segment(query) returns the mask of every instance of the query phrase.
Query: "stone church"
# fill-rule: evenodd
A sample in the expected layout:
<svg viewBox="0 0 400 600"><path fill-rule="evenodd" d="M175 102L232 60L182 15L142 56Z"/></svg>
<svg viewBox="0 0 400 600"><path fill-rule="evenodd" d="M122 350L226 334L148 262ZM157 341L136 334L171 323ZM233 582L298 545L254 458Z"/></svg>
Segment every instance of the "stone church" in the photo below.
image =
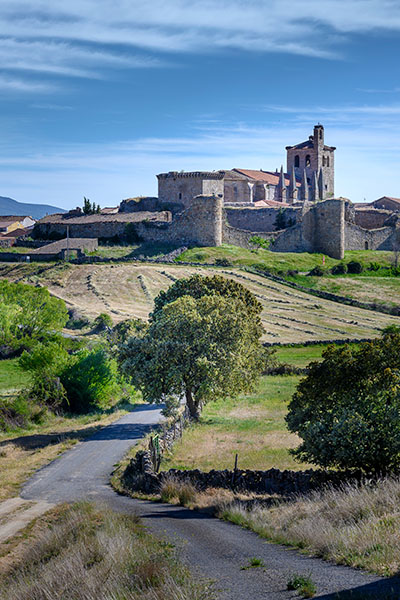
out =
<svg viewBox="0 0 400 600"><path fill-rule="evenodd" d="M287 155L287 168L285 173L282 167L280 172L243 169L222 170L209 172L171 172L159 174L158 179L159 192L158 197L161 202L177 202L187 207L195 196L213 194L222 197L225 205L268 207L296 205L309 201L325 200L334 197L334 155L335 147L324 145L324 127L319 124L314 127L313 134L305 142L286 147Z"/></svg>

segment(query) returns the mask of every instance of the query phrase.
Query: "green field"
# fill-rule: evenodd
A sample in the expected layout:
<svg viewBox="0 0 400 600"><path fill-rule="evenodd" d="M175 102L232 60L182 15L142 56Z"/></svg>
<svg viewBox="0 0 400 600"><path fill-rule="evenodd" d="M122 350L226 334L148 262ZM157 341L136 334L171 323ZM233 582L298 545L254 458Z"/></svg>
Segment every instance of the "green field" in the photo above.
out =
<svg viewBox="0 0 400 600"><path fill-rule="evenodd" d="M240 396L238 399L212 402L205 406L200 422L191 426L185 432L182 441L176 444L171 454L163 460L162 469L174 468L183 469L192 469L197 468L207 471L214 469L233 469L235 456L238 453L238 468L260 469L264 470L272 468L301 470L307 467L295 461L289 453L289 448L295 448L299 443L297 436L288 432L284 420L287 410L287 404L294 392L300 378L296 376L263 376L255 393Z"/></svg>
<svg viewBox="0 0 400 600"><path fill-rule="evenodd" d="M253 250L246 249L231 245L223 244L218 247L192 248L186 251L178 257L177 261L190 261L197 262L214 263L216 259L228 259L236 266L249 266L260 265L267 269L276 272L280 270L284 271L291 270L297 270L301 272L307 272L317 265L322 266L323 262L323 255L316 253L281 253L263 249ZM362 251L346 251L344 262L355 260L360 262L367 267L370 262L376 262L383 266L391 266L392 253L379 251ZM341 261L325 256L325 266L329 268L343 261Z"/></svg>
<svg viewBox="0 0 400 600"><path fill-rule="evenodd" d="M18 358L13 358L15 359L0 360L0 395L8 391L22 389L24 386L29 384L30 378L29 374L23 371L18 364Z"/></svg>

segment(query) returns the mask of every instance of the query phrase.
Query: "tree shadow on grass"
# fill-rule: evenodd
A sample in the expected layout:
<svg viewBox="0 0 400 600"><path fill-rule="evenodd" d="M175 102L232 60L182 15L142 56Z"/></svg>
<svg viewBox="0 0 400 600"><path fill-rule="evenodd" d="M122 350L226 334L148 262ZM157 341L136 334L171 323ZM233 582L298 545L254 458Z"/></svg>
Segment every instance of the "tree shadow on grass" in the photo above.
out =
<svg viewBox="0 0 400 600"><path fill-rule="evenodd" d="M73 430L63 432L46 434L35 434L23 436L19 436L14 438L9 438L0 442L0 448L12 444L25 451L42 449L52 445L73 439L79 441L95 434L104 425L97 425L80 430L73 429Z"/></svg>

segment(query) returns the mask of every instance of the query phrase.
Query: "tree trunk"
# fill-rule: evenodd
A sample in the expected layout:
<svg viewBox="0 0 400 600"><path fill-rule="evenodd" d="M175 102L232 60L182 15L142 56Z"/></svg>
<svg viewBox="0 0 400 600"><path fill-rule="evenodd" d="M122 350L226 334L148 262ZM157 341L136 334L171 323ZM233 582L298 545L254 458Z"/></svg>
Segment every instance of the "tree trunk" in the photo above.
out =
<svg viewBox="0 0 400 600"><path fill-rule="evenodd" d="M186 397L186 403L189 409L190 416L193 420L198 421L200 417L200 408L198 404L194 398L190 389L186 389L185 395Z"/></svg>

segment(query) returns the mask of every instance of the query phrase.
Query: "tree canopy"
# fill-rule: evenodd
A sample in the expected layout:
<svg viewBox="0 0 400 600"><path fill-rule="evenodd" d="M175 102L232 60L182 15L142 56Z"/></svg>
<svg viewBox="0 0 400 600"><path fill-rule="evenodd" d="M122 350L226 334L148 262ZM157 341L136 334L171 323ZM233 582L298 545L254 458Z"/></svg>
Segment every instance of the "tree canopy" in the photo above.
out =
<svg viewBox="0 0 400 600"><path fill-rule="evenodd" d="M64 327L68 319L67 310L64 301L51 296L47 289L19 283L12 283L2 279L0 283L0 345L17 350L32 347L36 342L53 336Z"/></svg>
<svg viewBox="0 0 400 600"><path fill-rule="evenodd" d="M325 467L348 469L359 469L366 472L385 473L400 466L400 333L388 332L383 337L355 347L347 345L340 347L330 346L323 354L322 362L310 364L308 376L301 381L289 405L287 420L289 430L298 434L304 442L292 452L300 459Z"/></svg>
<svg viewBox="0 0 400 600"><path fill-rule="evenodd" d="M198 418L202 404L210 400L232 396L249 389L253 386L264 364L264 350L259 340L262 332L259 316L260 305L250 292L235 282L219 277L196 277L177 282L167 291L159 295L149 328L144 336L131 338L122 348L120 358L123 371L131 376L134 384L141 389L146 400L151 402L170 401L184 396L192 418ZM216 294L216 289L222 290L226 295Z"/></svg>
<svg viewBox="0 0 400 600"><path fill-rule="evenodd" d="M219 275L209 276L194 275L188 278L179 279L165 291L161 291L155 299L154 304L154 310L151 316L152 319L156 318L158 312L167 304L183 296L190 296L197 299L207 295L219 295L224 297L241 301L249 312L259 321L259 316L262 310L262 306L253 294L245 287L239 283L231 279Z"/></svg>

